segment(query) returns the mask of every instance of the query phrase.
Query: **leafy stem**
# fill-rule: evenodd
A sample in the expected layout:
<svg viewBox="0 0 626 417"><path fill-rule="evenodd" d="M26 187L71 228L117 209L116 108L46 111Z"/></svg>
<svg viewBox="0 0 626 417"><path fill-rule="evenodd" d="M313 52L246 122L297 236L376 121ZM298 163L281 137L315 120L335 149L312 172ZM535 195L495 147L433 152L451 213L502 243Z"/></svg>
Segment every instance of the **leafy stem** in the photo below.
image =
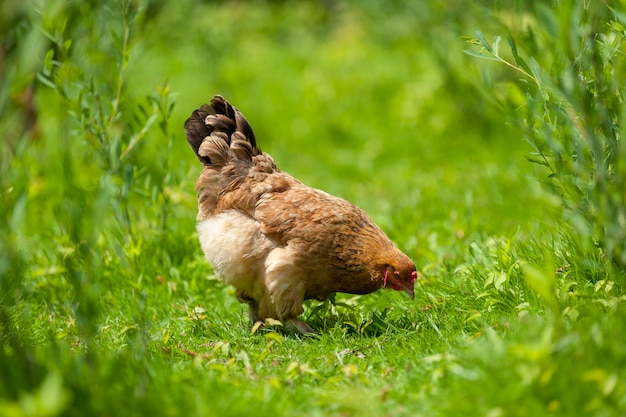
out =
<svg viewBox="0 0 626 417"><path fill-rule="evenodd" d="M129 13L129 8L128 3L124 0L122 0L120 4L122 11L122 29L123 29L121 46L120 48L121 58L119 64L115 97L112 104L113 106L108 122L107 122L105 131L109 132L113 126L119 112L119 108L122 100L122 94L124 87L124 77L126 68L128 63L130 34Z"/></svg>
<svg viewBox="0 0 626 417"><path fill-rule="evenodd" d="M481 30L475 31L476 37L463 37L464 40L469 43L481 47L481 51L477 52L473 50L464 50L464 53L474 57L500 62L521 73L536 84L540 84L537 77L533 75L528 65L518 54L515 42L511 36L507 37L508 42L515 60L515 64L501 57L499 53L499 47L501 40L501 36L496 36L492 44L489 44ZM484 56L483 51L487 52L489 54Z"/></svg>

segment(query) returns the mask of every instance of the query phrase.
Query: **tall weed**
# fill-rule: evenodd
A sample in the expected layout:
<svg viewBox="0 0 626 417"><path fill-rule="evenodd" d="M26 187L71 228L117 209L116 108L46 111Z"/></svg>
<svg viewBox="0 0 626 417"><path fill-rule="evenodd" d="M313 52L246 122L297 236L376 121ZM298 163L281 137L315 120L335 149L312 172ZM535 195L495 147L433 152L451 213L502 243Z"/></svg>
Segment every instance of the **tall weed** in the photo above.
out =
<svg viewBox="0 0 626 417"><path fill-rule="evenodd" d="M626 62L624 51L626 36L625 15L601 2L558 2L558 7L547 7L544 2L536 1L526 16L526 27L521 31L512 27L508 36L509 52L501 51L501 36L496 36L491 44L480 31L467 41L479 48L465 52L471 55L499 62L517 71L523 78L515 83L523 95L512 93L506 98L516 107L511 119L524 131L524 138L532 148L528 160L543 167L548 176L544 181L551 191L560 197L569 227L569 238L579 243L571 249L583 249L587 260L597 259L596 250L600 250L603 258L626 272L626 151L622 143L622 127L626 121L623 80L626 75ZM593 261L594 265L589 272L603 268L602 263Z"/></svg>
<svg viewBox="0 0 626 417"><path fill-rule="evenodd" d="M37 44L46 46L33 51L30 43L17 42L9 58L16 61L24 54L41 52L39 69L28 74L12 73L13 80L36 86L38 103L44 111L37 115L39 132L20 127L17 117L0 119L0 132L8 132L0 157L0 351L0 396L6 399L1 414L11 405L39 407L44 415L55 415L68 406L70 391L74 409L89 409L99 414L108 402L82 382L86 380L104 386L127 377L140 383L145 379L144 363L139 361L146 353L145 297L139 286L130 293L127 311L134 324L122 334L133 347L133 352L116 359L120 366L108 369L107 356L98 351L103 325L110 314L111 292L131 285L139 279L132 272L142 254L141 245L167 236L173 203L169 185L177 179L168 173L168 152L175 138L167 125L175 103L167 83L140 101L130 95L126 75L133 48L133 33L144 17L136 2L122 0L97 7L87 3L81 5L60 0L23 15L18 27L28 27ZM142 152L147 137L158 144L159 153ZM58 397L58 402L46 402L46 394ZM33 345L44 341L45 345L35 352ZM15 36L26 36L23 31L16 30ZM136 371L124 377L126 368ZM2 92L9 88L1 81Z"/></svg>

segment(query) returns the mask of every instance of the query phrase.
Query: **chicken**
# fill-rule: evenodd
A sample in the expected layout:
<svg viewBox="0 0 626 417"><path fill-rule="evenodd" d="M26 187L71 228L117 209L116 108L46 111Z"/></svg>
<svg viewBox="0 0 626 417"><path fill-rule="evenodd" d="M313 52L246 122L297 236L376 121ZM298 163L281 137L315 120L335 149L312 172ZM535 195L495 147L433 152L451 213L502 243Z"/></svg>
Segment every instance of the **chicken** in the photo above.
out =
<svg viewBox="0 0 626 417"><path fill-rule="evenodd" d="M279 169L272 158L258 147L252 128L240 112L220 96L214 96L210 103L195 110L184 125L189 144L204 167L195 186L198 200L197 231L203 252L217 275L226 285L234 285L239 302L248 303L251 323L271 318L282 321L287 330L305 334L314 332L310 326L298 317L303 311L303 301L307 299L325 300L332 293L367 294L382 288L404 291L413 298L417 274L414 262L396 247L364 211L347 201L306 185Z"/></svg>

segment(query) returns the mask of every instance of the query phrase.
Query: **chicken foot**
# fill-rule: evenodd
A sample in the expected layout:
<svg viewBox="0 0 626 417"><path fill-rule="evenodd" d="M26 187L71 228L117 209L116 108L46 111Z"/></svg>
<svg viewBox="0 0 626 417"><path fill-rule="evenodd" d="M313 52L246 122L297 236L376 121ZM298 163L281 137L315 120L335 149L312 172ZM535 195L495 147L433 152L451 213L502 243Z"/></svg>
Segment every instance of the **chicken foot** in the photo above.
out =
<svg viewBox="0 0 626 417"><path fill-rule="evenodd" d="M317 332L306 323L302 320L298 318L289 318L291 319L284 320L283 324L286 330L291 333L299 333L306 336L310 336L317 335Z"/></svg>
<svg viewBox="0 0 626 417"><path fill-rule="evenodd" d="M283 319L284 330L290 333L296 333L304 335L316 335L317 332L302 320L296 317L285 319ZM259 303L255 300L249 297L239 290L237 293L237 297L241 303L246 303L249 307L249 317L251 326L258 322L263 322L264 320L259 312Z"/></svg>

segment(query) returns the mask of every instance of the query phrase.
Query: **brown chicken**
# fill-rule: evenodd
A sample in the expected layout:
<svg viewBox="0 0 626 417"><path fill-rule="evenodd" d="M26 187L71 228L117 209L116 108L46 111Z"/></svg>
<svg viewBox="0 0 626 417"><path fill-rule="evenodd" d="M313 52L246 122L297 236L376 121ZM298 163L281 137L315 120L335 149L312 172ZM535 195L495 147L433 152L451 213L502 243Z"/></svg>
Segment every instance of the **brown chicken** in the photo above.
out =
<svg viewBox="0 0 626 417"><path fill-rule="evenodd" d="M385 287L406 292L413 298L417 274L414 262L395 246L363 210L342 199L305 185L290 175L278 169L272 157L260 150L251 127L241 113L220 96L214 96L209 105L204 105L194 112L185 124L187 139L204 168L196 184L199 209L197 229L204 254L218 276L227 284L234 286L240 302L249 304L251 323L271 318L282 321L288 330L303 333L313 333L312 327L297 317L303 312L303 299L324 300L332 293L366 294Z"/></svg>

